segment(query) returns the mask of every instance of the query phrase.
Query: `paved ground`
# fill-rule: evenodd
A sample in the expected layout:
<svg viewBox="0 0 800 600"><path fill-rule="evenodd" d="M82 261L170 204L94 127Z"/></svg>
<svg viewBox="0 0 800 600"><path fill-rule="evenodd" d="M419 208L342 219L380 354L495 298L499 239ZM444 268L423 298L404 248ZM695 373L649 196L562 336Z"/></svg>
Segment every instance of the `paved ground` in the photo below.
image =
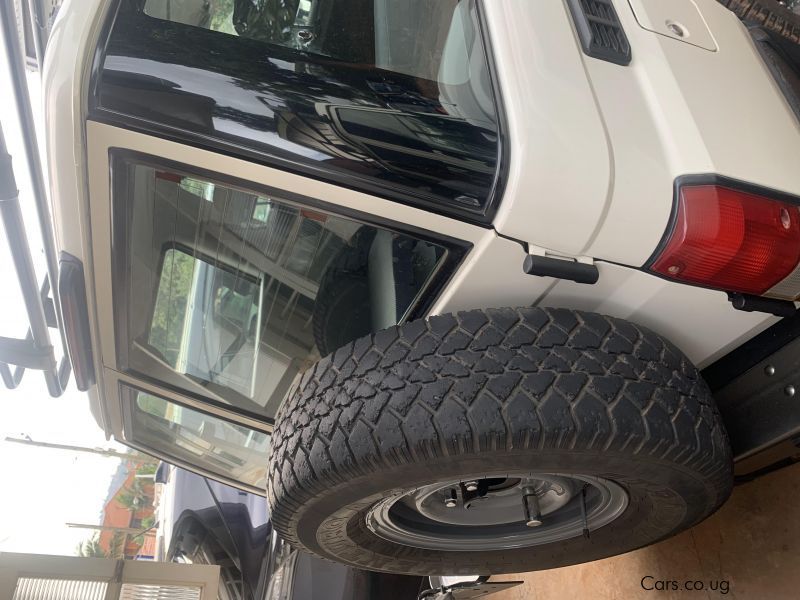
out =
<svg viewBox="0 0 800 600"><path fill-rule="evenodd" d="M749 600L779 600L800 598L800 464L737 487L728 503L716 514L693 529L655 546L590 564L513 576L503 576L496 579L525 579L525 585L491 597L495 600L619 600L650 599L654 600L735 598ZM657 588L656 581L675 581L679 591L673 591L669 583L664 591L642 589L643 577L645 586ZM683 588L686 581L696 581L707 589L687 592ZM708 590L715 585L716 591Z"/></svg>

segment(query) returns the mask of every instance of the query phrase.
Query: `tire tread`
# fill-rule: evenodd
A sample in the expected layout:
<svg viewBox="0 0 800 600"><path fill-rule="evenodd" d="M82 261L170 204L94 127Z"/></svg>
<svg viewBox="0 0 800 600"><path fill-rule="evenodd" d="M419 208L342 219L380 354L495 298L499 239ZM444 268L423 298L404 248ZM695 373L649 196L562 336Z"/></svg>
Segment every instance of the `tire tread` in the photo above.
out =
<svg viewBox="0 0 800 600"><path fill-rule="evenodd" d="M383 469L445 457L492 451L503 448L586 450L625 453L678 464L707 480L718 490L715 507L722 503L730 491L730 449L716 406L696 367L671 343L645 328L620 319L561 309L523 308L476 310L411 322L359 339L318 362L305 374L279 410L272 438L272 455L268 481L268 497L276 530L295 547L304 547L294 532L298 508L330 486Z"/></svg>
<svg viewBox="0 0 800 600"><path fill-rule="evenodd" d="M786 38L795 43L800 44L800 16L774 0L717 0L728 8L744 21L755 23Z"/></svg>

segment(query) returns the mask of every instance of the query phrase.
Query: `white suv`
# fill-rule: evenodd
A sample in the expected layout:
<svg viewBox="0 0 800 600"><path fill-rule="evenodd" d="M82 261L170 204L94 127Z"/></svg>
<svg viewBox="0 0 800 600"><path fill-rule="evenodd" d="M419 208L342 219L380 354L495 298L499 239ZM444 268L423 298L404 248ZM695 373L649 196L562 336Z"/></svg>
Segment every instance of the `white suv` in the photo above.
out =
<svg viewBox="0 0 800 600"><path fill-rule="evenodd" d="M800 412L793 405L800 288L800 136L796 44L746 26L715 0L82 0L65 3L47 47L45 81L49 173L56 244L71 275L58 289L76 381L90 393L97 421L119 441L205 475L268 496L275 528L295 547L360 568L418 574L496 573L548 568L606 557L652 543L696 524L725 502L734 481L733 456L743 474L771 465L758 450L783 447L800 429ZM792 37L792 13L778 8L788 26L761 19ZM732 435L733 451L715 397Z"/></svg>

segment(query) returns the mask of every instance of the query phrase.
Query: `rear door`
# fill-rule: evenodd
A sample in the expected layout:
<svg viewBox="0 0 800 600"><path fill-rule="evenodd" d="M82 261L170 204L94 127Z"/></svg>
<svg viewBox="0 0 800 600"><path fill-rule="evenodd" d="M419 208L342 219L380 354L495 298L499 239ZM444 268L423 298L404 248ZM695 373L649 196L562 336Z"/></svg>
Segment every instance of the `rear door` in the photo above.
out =
<svg viewBox="0 0 800 600"><path fill-rule="evenodd" d="M277 409L296 377L325 354L364 334L424 313L476 243L488 233L481 228L208 151L98 123L88 123L89 161L95 283L104 372L103 383L113 429L129 444L219 480L263 494L271 428ZM370 210L383 207L383 216Z"/></svg>
<svg viewBox="0 0 800 600"><path fill-rule="evenodd" d="M395 0L340 0L334 4L305 0L254 8L251 2L175 3L121 1L102 53L97 57L86 130L94 281L107 423L124 442L212 478L264 494L270 431L278 408L296 377L325 355L367 333L426 314L461 267L497 239L486 224L494 208L500 154L497 116L474 2L418 2L412 7Z"/></svg>

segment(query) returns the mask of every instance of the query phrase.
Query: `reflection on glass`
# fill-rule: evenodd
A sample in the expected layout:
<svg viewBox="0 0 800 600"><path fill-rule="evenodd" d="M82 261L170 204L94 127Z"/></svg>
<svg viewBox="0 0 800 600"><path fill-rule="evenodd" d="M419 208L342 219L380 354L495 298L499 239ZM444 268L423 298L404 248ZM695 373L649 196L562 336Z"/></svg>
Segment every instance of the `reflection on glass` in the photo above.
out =
<svg viewBox="0 0 800 600"><path fill-rule="evenodd" d="M458 0L146 0L143 11L150 16L213 30L329 57L346 62L371 64L378 68L434 81L438 78L448 32L463 37L459 12L454 15Z"/></svg>
<svg viewBox="0 0 800 600"><path fill-rule="evenodd" d="M262 298L260 280L251 280L239 273L218 268L206 260L195 258L182 250L168 249L165 254L158 287L149 340L150 345L161 353L165 360L175 371L225 386L247 396L254 396L257 336L260 330L261 302Z"/></svg>
<svg viewBox="0 0 800 600"><path fill-rule="evenodd" d="M483 220L496 197L500 141L495 97L475 0L124 0L108 46L99 93L101 108L211 139L233 142L239 148L290 159L299 167L314 166L316 177L394 199L464 216L465 212Z"/></svg>
<svg viewBox="0 0 800 600"><path fill-rule="evenodd" d="M120 316L126 352L124 368L181 390L271 418L296 376L321 357L366 334L392 325L403 319L446 257L446 250L439 245L269 197L135 163L120 162L114 173L125 175L116 201L127 208L127 268L123 279L128 308Z"/></svg>
<svg viewBox="0 0 800 600"><path fill-rule="evenodd" d="M131 434L134 442L205 471L261 489L266 487L266 468L269 446L269 435L171 402L159 397L123 386L123 397L130 405L132 415Z"/></svg>

